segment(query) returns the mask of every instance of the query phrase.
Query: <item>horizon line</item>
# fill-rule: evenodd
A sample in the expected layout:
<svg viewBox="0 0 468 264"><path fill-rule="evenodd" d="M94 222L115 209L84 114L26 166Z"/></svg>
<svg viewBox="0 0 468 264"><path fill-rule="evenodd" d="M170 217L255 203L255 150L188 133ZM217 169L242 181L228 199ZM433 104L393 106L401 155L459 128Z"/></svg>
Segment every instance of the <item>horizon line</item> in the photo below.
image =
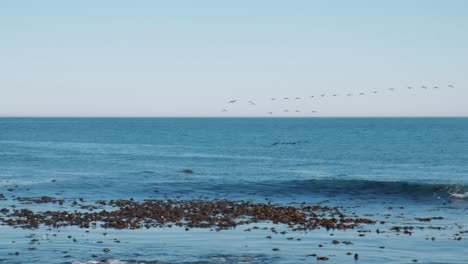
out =
<svg viewBox="0 0 468 264"><path fill-rule="evenodd" d="M239 118L468 118L468 116L461 115L459 116L0 116L0 118L78 118L110 118L146 118L234 118L232 119Z"/></svg>

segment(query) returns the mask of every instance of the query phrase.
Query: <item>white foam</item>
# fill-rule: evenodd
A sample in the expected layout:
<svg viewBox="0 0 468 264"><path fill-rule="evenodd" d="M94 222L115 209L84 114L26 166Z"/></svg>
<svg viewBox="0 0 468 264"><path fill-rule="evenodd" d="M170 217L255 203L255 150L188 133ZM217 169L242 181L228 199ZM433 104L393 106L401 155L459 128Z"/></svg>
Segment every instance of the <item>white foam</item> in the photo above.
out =
<svg viewBox="0 0 468 264"><path fill-rule="evenodd" d="M103 261L94 261L96 260L81 262L74 262L71 264L130 264L130 262L112 259L107 259ZM137 262L131 262L134 263L139 263Z"/></svg>
<svg viewBox="0 0 468 264"><path fill-rule="evenodd" d="M468 198L468 192L464 192L466 193L450 193L451 196L457 198L463 199Z"/></svg>

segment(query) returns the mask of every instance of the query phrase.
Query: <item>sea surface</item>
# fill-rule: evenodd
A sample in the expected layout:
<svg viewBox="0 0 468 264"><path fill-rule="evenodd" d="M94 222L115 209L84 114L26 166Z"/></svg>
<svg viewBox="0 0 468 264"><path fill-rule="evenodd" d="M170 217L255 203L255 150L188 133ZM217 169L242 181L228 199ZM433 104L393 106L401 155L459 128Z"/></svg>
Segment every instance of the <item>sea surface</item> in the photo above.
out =
<svg viewBox="0 0 468 264"><path fill-rule="evenodd" d="M66 209L68 204L23 204L15 198L49 196L70 201L81 199L90 202L115 199L156 200L225 199L293 205L302 203L340 206L347 212L384 222L386 224L366 225L353 230L337 231L315 230L308 232L292 231L286 226L275 226L288 234L273 234L269 231L243 226L217 232L209 229L162 228L129 230L104 229L99 227L86 230L74 227L26 229L11 227L0 221L0 263L381 263L468 263L468 118L0 118L0 192L5 198L0 200L0 208L22 207L37 211ZM415 231L410 235L392 230L392 226L413 226ZM418 217L443 217L429 222L417 221ZM353 245L333 244L333 239L352 241ZM329 261L320 261L310 254L327 256ZM260 227L273 227L273 223L258 223ZM30 239L38 240L31 249ZM359 253L358 261L352 256ZM376 233L377 228L386 232Z"/></svg>

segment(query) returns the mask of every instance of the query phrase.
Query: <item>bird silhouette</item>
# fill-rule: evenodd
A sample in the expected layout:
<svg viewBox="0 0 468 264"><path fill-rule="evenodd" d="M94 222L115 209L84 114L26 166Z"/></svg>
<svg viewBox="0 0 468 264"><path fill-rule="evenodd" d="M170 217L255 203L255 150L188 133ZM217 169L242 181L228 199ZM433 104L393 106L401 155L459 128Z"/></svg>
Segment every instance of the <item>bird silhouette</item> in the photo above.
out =
<svg viewBox="0 0 468 264"><path fill-rule="evenodd" d="M448 85L448 87L453 88L454 88L454 85Z"/></svg>
<svg viewBox="0 0 468 264"><path fill-rule="evenodd" d="M425 86L421 86L421 88L426 89L428 88Z"/></svg>
<svg viewBox="0 0 468 264"><path fill-rule="evenodd" d="M325 97L326 94L321 94L321 97Z"/></svg>
<svg viewBox="0 0 468 264"><path fill-rule="evenodd" d="M296 114L297 113L301 112L299 110L295 110Z"/></svg>
<svg viewBox="0 0 468 264"><path fill-rule="evenodd" d="M372 92L375 94L376 94L379 92L377 91Z"/></svg>
<svg viewBox="0 0 468 264"><path fill-rule="evenodd" d="M285 110L282 112L289 112L289 110Z"/></svg>
<svg viewBox="0 0 468 264"><path fill-rule="evenodd" d="M237 102L237 100L232 100L227 103L232 103L230 104Z"/></svg>
<svg viewBox="0 0 468 264"><path fill-rule="evenodd" d="M363 93L358 94L361 95L361 96L366 94Z"/></svg>
<svg viewBox="0 0 468 264"><path fill-rule="evenodd" d="M414 89L411 87L406 87L409 89Z"/></svg>
<svg viewBox="0 0 468 264"><path fill-rule="evenodd" d="M284 100L289 100L289 98L287 97L285 97Z"/></svg>
<svg viewBox="0 0 468 264"><path fill-rule="evenodd" d="M300 100L301 98L300 97L296 97L295 100Z"/></svg>
<svg viewBox="0 0 468 264"><path fill-rule="evenodd" d="M268 114L272 115L274 113L272 112L268 112Z"/></svg>
<svg viewBox="0 0 468 264"><path fill-rule="evenodd" d="M271 98L272 99L269 99L273 101L277 99L275 98Z"/></svg>
<svg viewBox="0 0 468 264"><path fill-rule="evenodd" d="M314 98L313 94L311 97L310 95L310 98Z"/></svg>
<svg viewBox="0 0 468 264"><path fill-rule="evenodd" d="M392 91L396 89L394 88L387 88Z"/></svg>
<svg viewBox="0 0 468 264"><path fill-rule="evenodd" d="M440 88L437 86L432 87L435 89L436 89Z"/></svg>
<svg viewBox="0 0 468 264"><path fill-rule="evenodd" d="M225 109L223 109L222 112L229 112Z"/></svg>
<svg viewBox="0 0 468 264"><path fill-rule="evenodd" d="M347 96L352 96L352 94L347 94Z"/></svg>

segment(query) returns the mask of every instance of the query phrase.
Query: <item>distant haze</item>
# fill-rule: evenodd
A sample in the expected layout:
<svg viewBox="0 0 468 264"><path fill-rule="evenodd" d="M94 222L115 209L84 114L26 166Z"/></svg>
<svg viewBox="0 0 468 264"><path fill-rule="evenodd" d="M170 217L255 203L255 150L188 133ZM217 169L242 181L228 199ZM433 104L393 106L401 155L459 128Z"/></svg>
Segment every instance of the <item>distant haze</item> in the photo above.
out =
<svg viewBox="0 0 468 264"><path fill-rule="evenodd" d="M0 116L271 116L311 116L468 116L468 1L402 1L193 1L18 1L0 1ZM294 101L270 101L274 97L302 98ZM309 98L321 94L339 94L335 97ZM226 102L238 99L233 105ZM390 86L396 88L394 92L389 91ZM422 89L423 84L431 89Z"/></svg>

